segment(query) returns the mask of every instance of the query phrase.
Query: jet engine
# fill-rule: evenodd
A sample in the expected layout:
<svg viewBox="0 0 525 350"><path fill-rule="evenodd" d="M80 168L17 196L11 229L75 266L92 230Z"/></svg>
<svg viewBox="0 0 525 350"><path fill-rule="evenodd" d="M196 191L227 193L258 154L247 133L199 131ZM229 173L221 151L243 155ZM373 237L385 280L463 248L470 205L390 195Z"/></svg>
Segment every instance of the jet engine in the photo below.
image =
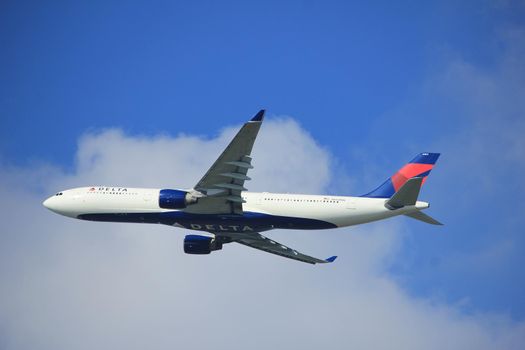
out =
<svg viewBox="0 0 525 350"><path fill-rule="evenodd" d="M197 202L197 197L190 193L185 191L169 189L161 189L159 196L159 207L167 209L183 209L189 205Z"/></svg>
<svg viewBox="0 0 525 350"><path fill-rule="evenodd" d="M213 251L222 249L223 242L211 237L206 236L194 235L187 235L184 240L184 252L188 254L209 254Z"/></svg>

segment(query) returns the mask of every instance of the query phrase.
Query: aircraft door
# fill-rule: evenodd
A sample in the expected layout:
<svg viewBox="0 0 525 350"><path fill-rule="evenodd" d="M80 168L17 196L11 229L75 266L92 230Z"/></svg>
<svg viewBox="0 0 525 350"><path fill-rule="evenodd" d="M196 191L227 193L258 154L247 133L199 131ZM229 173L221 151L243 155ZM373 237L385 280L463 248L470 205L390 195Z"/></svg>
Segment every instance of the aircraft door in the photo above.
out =
<svg viewBox="0 0 525 350"><path fill-rule="evenodd" d="M351 198L353 199L346 199L345 202L345 208L351 210L355 210L356 208L356 203L355 199Z"/></svg>
<svg viewBox="0 0 525 350"><path fill-rule="evenodd" d="M256 204L259 206L261 206L263 203L264 198L267 194L269 192L265 192L261 193L257 199Z"/></svg>

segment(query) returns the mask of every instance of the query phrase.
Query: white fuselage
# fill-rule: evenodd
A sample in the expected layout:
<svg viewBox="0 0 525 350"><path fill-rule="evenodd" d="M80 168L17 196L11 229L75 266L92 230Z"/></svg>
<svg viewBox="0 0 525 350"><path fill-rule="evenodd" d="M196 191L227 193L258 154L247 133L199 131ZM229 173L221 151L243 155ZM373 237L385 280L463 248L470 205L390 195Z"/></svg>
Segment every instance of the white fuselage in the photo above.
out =
<svg viewBox="0 0 525 350"><path fill-rule="evenodd" d="M272 193L243 192L242 197L245 202L242 206L244 214L241 221L237 215L216 215L202 214L192 209L192 205L182 209L164 209L159 206L159 189L112 187L84 187L62 191L44 201L46 207L59 214L71 217L96 221L135 222L160 223L184 227L191 229L211 232L231 230L242 231L244 226L230 228L242 221L242 225L248 225L246 230L260 231L275 228L306 229L317 229L341 227L371 222L428 208L428 203L419 201L415 205L393 210L386 208L384 198L351 197L345 196L288 194ZM257 223L255 227L251 224L255 219Z"/></svg>

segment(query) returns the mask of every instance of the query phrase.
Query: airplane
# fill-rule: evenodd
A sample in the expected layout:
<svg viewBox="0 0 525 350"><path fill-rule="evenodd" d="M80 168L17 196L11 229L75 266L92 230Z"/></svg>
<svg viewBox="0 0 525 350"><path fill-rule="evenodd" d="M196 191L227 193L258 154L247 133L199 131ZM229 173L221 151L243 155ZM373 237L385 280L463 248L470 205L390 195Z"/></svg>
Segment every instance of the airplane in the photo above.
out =
<svg viewBox="0 0 525 350"><path fill-rule="evenodd" d="M366 223L403 215L437 226L442 224L421 211L430 207L428 202L418 201L420 189L439 157L440 153L421 153L375 189L363 195L354 197L329 195L318 195L248 192L244 185L251 178L246 175L252 167L251 151L264 118L265 110L261 110L241 128L226 148L196 185L190 189L157 189L103 186L92 186L63 190L44 200L43 205L55 213L74 218L93 221L162 224L206 233L185 235L183 246L186 254L209 254L213 251L221 250L225 244L234 242L284 257L312 264L333 262L338 256L320 259L302 253L260 234L273 229L316 230L338 228Z"/></svg>

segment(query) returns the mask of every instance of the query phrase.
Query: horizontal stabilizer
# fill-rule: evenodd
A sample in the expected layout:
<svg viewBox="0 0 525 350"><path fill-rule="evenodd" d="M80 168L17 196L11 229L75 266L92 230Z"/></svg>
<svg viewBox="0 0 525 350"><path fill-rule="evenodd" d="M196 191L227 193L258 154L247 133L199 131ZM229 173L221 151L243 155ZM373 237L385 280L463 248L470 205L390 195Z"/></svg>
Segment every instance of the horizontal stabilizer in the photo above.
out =
<svg viewBox="0 0 525 350"><path fill-rule="evenodd" d="M443 225L442 223L438 221L426 214L420 211L415 211L417 212L414 212L406 214L405 215L412 218L429 224L436 225Z"/></svg>
<svg viewBox="0 0 525 350"><path fill-rule="evenodd" d="M406 182L385 204L386 207L392 210L401 208L405 206L410 206L415 205L419 194L423 178L419 177L415 177L406 181Z"/></svg>

